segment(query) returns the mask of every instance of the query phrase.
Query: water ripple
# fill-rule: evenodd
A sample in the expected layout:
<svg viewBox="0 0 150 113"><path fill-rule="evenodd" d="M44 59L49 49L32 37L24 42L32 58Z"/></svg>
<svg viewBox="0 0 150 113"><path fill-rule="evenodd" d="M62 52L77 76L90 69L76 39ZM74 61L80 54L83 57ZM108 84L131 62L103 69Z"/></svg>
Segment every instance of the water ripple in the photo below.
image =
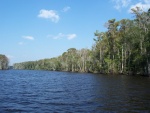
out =
<svg viewBox="0 0 150 113"><path fill-rule="evenodd" d="M7 71L0 71L0 113L56 113L60 112L65 113L70 113L74 112L81 113L102 113L131 112L137 112L141 113L142 112L146 113L150 112L150 102L149 104L150 98L150 92L149 88L150 84L150 80L146 78L138 78L126 76L110 76L98 75L82 73L75 73L48 71L44 71L12 70Z"/></svg>

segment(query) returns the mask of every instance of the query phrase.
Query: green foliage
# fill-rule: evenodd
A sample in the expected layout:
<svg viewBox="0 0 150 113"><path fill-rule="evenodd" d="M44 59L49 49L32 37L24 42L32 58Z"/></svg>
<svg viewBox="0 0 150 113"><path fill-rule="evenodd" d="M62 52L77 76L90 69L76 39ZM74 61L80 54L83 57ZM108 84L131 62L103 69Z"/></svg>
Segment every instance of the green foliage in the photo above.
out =
<svg viewBox="0 0 150 113"><path fill-rule="evenodd" d="M46 59L41 60L37 61L33 61L18 63L14 64L14 69L21 69L38 70L43 70L60 71L64 71L81 72L89 72L91 69L92 62L91 61L91 51L87 49L77 50L75 48L71 48L66 51L68 52L65 52L60 56L56 58Z"/></svg>
<svg viewBox="0 0 150 113"><path fill-rule="evenodd" d="M9 64L8 58L4 55L0 54L0 70L3 70L8 69L8 62Z"/></svg>
<svg viewBox="0 0 150 113"><path fill-rule="evenodd" d="M41 60L37 61L18 63L19 64L14 64L14 68L17 69L26 69L47 70L67 71L78 72L97 72L102 73L121 74L119 73L126 74L137 74L148 75L150 72L150 17L150 9L146 12L142 11L141 9L137 7L137 8L132 10L136 18L134 20L124 19L117 21L114 19L108 20L108 22L104 25L108 28L106 32L99 32L97 29L94 34L96 38L94 38L95 44L93 45L91 50L87 49L76 50L75 48L71 48L69 49L60 56L56 58L46 59Z"/></svg>

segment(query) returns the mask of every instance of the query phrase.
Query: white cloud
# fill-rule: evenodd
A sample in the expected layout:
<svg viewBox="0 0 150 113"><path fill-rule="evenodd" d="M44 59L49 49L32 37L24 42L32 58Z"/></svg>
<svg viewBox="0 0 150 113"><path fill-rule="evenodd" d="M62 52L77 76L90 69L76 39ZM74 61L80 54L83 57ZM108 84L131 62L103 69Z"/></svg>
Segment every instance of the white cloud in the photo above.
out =
<svg viewBox="0 0 150 113"><path fill-rule="evenodd" d="M49 35L47 36L54 39L58 39L67 38L69 40L71 40L77 37L77 35L75 34L68 34L58 33L60 34L53 36L55 35Z"/></svg>
<svg viewBox="0 0 150 113"><path fill-rule="evenodd" d="M128 7L131 2L131 0L113 0L111 1L115 4L114 7L115 9L120 10L123 8Z"/></svg>
<svg viewBox="0 0 150 113"><path fill-rule="evenodd" d="M67 37L68 40L71 40L75 38L76 36L76 34L68 34Z"/></svg>
<svg viewBox="0 0 150 113"><path fill-rule="evenodd" d="M42 18L49 19L53 22L57 23L58 22L60 18L56 11L52 10L47 10L44 9L40 10L38 17Z"/></svg>
<svg viewBox="0 0 150 113"><path fill-rule="evenodd" d="M68 6L66 7L64 7L62 11L64 12L68 12L66 11L70 10L70 7Z"/></svg>
<svg viewBox="0 0 150 113"><path fill-rule="evenodd" d="M136 4L131 6L128 11L130 13L132 13L132 10L130 9L135 9L137 7L141 8L142 10L147 11L150 7L150 1L146 0L144 0L144 3L140 2Z"/></svg>
<svg viewBox="0 0 150 113"><path fill-rule="evenodd" d="M34 40L34 37L30 36L21 36L25 39L32 40Z"/></svg>
<svg viewBox="0 0 150 113"><path fill-rule="evenodd" d="M122 8L129 8L128 11L129 12L131 13L132 12L131 9L133 8L140 7L142 10L147 11L150 7L150 0L111 0L114 4L114 8L120 11Z"/></svg>
<svg viewBox="0 0 150 113"><path fill-rule="evenodd" d="M64 37L65 37L65 35L61 33L57 34L59 35L53 36L53 39L60 39Z"/></svg>

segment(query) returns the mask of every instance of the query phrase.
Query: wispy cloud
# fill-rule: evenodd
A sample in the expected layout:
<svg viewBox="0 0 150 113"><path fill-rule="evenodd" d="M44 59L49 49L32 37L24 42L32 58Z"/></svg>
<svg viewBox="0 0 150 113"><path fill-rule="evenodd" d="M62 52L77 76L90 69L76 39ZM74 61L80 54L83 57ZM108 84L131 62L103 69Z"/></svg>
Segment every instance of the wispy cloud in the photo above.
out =
<svg viewBox="0 0 150 113"><path fill-rule="evenodd" d="M139 7L144 10L148 10L150 7L150 0L111 0L114 4L114 8L118 10L119 11L121 11L121 9L126 8L128 8L128 12L131 13L132 12L131 9L138 7Z"/></svg>
<svg viewBox="0 0 150 113"><path fill-rule="evenodd" d="M15 57L11 55L6 55L8 59L11 59Z"/></svg>
<svg viewBox="0 0 150 113"><path fill-rule="evenodd" d="M22 36L22 38L29 40L34 40L34 37L32 36Z"/></svg>
<svg viewBox="0 0 150 113"><path fill-rule="evenodd" d="M132 10L130 9L135 9L137 7L141 8L142 10L147 11L150 7L150 0L142 0L142 1L130 6L129 10L127 11L130 13L132 13Z"/></svg>
<svg viewBox="0 0 150 113"><path fill-rule="evenodd" d="M54 36L52 35L50 35L48 36L54 39L60 39L65 37L65 35L61 33L58 34Z"/></svg>
<svg viewBox="0 0 150 113"><path fill-rule="evenodd" d="M131 0L112 0L112 1L114 4L114 8L120 11L121 9L126 7L129 6L130 2L131 4Z"/></svg>
<svg viewBox="0 0 150 113"><path fill-rule="evenodd" d="M67 38L69 40L71 40L77 37L77 35L75 34L66 34L60 33L54 36L55 35L49 35L47 36L54 39L58 39Z"/></svg>
<svg viewBox="0 0 150 113"><path fill-rule="evenodd" d="M65 12L66 12L71 9L69 6L65 6L67 7L64 7L62 11Z"/></svg>
<svg viewBox="0 0 150 113"><path fill-rule="evenodd" d="M20 45L21 45L25 44L22 42L17 43Z"/></svg>
<svg viewBox="0 0 150 113"><path fill-rule="evenodd" d="M54 10L47 10L44 9L40 10L38 17L41 18L49 19L53 22L57 23L58 22L60 18L56 11Z"/></svg>
<svg viewBox="0 0 150 113"><path fill-rule="evenodd" d="M147 4L150 4L150 0L145 0L143 1Z"/></svg>
<svg viewBox="0 0 150 113"><path fill-rule="evenodd" d="M67 37L68 40L70 40L74 39L77 35L75 34L68 34Z"/></svg>

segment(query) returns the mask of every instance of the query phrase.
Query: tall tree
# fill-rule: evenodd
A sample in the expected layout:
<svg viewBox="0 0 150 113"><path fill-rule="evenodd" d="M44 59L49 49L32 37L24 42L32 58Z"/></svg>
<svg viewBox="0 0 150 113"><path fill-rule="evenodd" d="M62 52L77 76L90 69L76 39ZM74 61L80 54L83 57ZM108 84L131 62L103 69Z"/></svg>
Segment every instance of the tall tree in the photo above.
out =
<svg viewBox="0 0 150 113"><path fill-rule="evenodd" d="M0 54L0 70L3 70L8 69L8 65L9 61L7 57L4 55Z"/></svg>

